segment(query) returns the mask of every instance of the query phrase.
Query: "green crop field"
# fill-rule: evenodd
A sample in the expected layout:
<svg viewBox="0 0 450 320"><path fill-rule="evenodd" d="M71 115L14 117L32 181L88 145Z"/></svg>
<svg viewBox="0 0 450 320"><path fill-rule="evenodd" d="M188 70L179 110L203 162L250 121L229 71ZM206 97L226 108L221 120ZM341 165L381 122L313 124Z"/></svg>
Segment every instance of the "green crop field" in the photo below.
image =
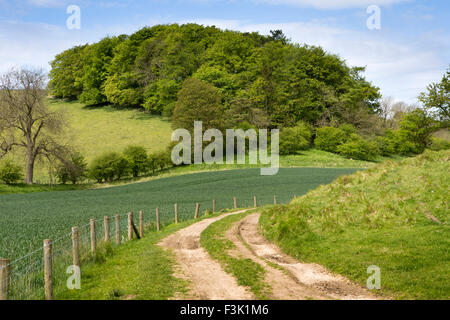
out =
<svg viewBox="0 0 450 320"><path fill-rule="evenodd" d="M154 219L155 208L159 206L162 222L166 223L173 220L173 206L176 201L179 205L179 214L182 219L193 218L196 202L201 202L201 212L212 208L212 198L217 200L217 210L233 207L233 196L237 197L239 207L248 207L253 205L253 195L257 196L260 205L273 202L273 195L276 194L278 202L285 203L291 200L294 195L300 195L322 184L327 184L340 175L352 173L357 169L335 168L331 169L319 168L282 168L276 176L260 176L260 169L227 170L229 171L196 173L103 189L0 195L0 256L15 259L40 246L45 238L54 238L71 232L71 227L85 225L92 218L99 219L106 215L110 216L116 213L137 212L143 209L147 220Z"/></svg>

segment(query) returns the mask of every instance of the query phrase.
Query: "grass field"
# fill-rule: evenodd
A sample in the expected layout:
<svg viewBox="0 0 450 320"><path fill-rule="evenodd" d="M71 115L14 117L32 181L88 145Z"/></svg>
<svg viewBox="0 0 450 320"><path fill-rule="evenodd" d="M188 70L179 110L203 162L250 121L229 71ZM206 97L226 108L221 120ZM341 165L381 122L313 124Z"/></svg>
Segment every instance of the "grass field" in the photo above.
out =
<svg viewBox="0 0 450 320"><path fill-rule="evenodd" d="M450 212L449 203L450 181L450 150L439 152L428 152L415 158L406 159L400 162L387 162L368 170L339 178L330 185L320 187L294 200L288 205L278 206L263 212L260 222L267 238L275 242L288 253L302 261L319 263L364 285L368 277L367 267L374 264L381 269L381 293L389 297L412 299L450 299Z"/></svg>
<svg viewBox="0 0 450 320"><path fill-rule="evenodd" d="M147 219L154 219L155 208L159 206L162 222L173 221L173 206L175 202L179 203L180 218L189 219L193 217L196 202L200 202L202 211L212 207L212 198L217 200L217 209L231 208L233 204L233 195L237 197L239 207L253 206L253 195L257 195L259 204L273 202L273 195L277 194L279 203L286 203L292 199L294 195L300 195L322 184L327 184L340 175L352 173L356 169L291 168L293 169L281 169L276 176L260 176L259 169L248 169L198 173L158 179L150 181L111 188L89 190L0 195L0 226L9 226L0 228L0 256L14 259L40 246L44 238L54 238L69 233L72 226L79 226L88 223L90 218L99 218L116 213L137 212L144 209Z"/></svg>

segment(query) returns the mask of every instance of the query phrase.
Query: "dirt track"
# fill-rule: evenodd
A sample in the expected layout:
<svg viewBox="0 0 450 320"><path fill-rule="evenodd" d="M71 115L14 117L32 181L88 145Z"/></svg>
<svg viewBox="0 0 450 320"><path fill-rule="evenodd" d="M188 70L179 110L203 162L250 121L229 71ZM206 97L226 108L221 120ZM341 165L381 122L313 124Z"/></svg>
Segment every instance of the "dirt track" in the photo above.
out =
<svg viewBox="0 0 450 320"><path fill-rule="evenodd" d="M163 240L160 245L173 250L175 254L178 265L178 269L175 276L189 281L191 285L187 297L174 297L179 298L209 300L219 299L220 300L244 300L253 299L253 295L248 289L238 285L235 278L224 271L218 262L212 259L206 251L200 245L200 236L201 232L214 222L232 214L240 213L244 211L237 212L223 215L219 217L203 220L179 231Z"/></svg>
<svg viewBox="0 0 450 320"><path fill-rule="evenodd" d="M226 234L229 239L235 243L238 251L231 254L251 259L260 264L266 269L266 276L265 280L272 288L271 299L291 299L295 300L308 299L376 299L372 294L341 276L332 274L320 265L301 263L285 254L276 246L270 243L261 236L258 231L258 224L259 214L255 213L248 216L233 226ZM254 299L253 294L246 288L238 285L235 278L224 271L218 262L212 259L206 251L200 245L200 236L203 230L216 221L230 215L244 212L240 211L223 215L219 217L203 220L179 231L163 240L159 245L174 250L178 266L175 276L189 281L190 285L189 291L186 296L174 298L201 299L216 299L231 300Z"/></svg>

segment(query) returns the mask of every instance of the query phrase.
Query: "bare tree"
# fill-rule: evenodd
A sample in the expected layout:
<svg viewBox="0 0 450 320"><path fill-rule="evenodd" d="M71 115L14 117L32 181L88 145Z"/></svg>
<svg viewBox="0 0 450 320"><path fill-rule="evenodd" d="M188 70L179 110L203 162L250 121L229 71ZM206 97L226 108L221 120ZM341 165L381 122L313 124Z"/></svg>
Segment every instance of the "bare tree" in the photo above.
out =
<svg viewBox="0 0 450 320"><path fill-rule="evenodd" d="M46 93L45 89L46 77L42 70L18 69L12 69L12 70L0 76L0 158L15 148L21 148L25 150L26 156L26 176L25 181L28 185L33 183L34 166L36 159L40 156L48 157L53 156L63 161L68 150L65 146L59 144L56 140L57 136L61 134L64 124L61 114L57 112L50 112L45 103Z"/></svg>

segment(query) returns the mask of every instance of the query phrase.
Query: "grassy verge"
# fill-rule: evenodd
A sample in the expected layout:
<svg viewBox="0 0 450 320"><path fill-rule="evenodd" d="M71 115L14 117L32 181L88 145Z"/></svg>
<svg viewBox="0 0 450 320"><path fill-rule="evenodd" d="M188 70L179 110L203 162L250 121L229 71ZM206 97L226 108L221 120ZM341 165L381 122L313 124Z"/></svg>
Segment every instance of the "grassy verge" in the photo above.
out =
<svg viewBox="0 0 450 320"><path fill-rule="evenodd" d="M157 245L162 239L177 231L203 219L223 214L223 212L214 215L167 226L159 232L146 232L145 236L140 240L129 241L109 252L95 263L88 264L82 268L82 281L80 290L70 290L63 288L58 289L56 299L65 300L112 300L127 299L150 300L165 300L171 298L177 293L185 293L186 282L173 276L173 271L174 258L172 254Z"/></svg>
<svg viewBox="0 0 450 320"><path fill-rule="evenodd" d="M264 211L260 220L266 237L281 246L286 252L303 261L319 263L364 285L368 279L367 267L375 265L381 268L381 294L401 299L450 299L450 255L449 200L448 195L450 188L450 150L440 152L428 152L415 158L406 159L400 162L386 162L374 168L348 176L342 176L329 185L322 186L293 201L288 205L275 207Z"/></svg>
<svg viewBox="0 0 450 320"><path fill-rule="evenodd" d="M201 244L209 253L209 254L221 264L226 272L231 274L236 278L239 285L249 287L257 299L268 299L271 292L271 287L264 281L265 269L259 264L250 259L233 256L232 251L237 248L231 241L225 238L225 233L231 228L233 224L239 221L251 212L247 212L241 214L229 216L212 224L201 233Z"/></svg>

